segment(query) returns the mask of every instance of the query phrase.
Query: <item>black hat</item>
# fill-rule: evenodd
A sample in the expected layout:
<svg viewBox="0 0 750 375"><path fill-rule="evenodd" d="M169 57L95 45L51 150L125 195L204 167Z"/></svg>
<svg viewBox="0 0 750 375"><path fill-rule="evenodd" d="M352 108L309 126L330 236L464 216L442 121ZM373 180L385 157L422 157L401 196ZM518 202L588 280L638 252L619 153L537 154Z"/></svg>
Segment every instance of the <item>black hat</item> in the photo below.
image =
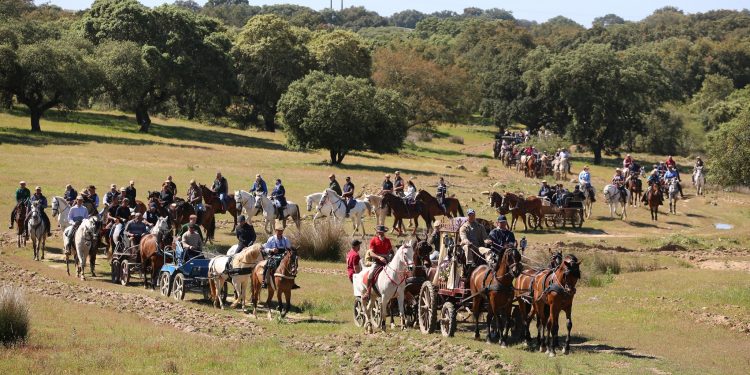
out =
<svg viewBox="0 0 750 375"><path fill-rule="evenodd" d="M351 246L354 247L361 245L362 242L359 240L356 239L351 242Z"/></svg>
<svg viewBox="0 0 750 375"><path fill-rule="evenodd" d="M500 215L499 217L498 215L497 222L506 222L507 224L507 220L505 215Z"/></svg>
<svg viewBox="0 0 750 375"><path fill-rule="evenodd" d="M386 226L382 225L379 225L375 227L376 232L388 232L388 228Z"/></svg>
<svg viewBox="0 0 750 375"><path fill-rule="evenodd" d="M240 215L238 219L240 223L241 222L245 222L246 221L246 217L244 215Z"/></svg>

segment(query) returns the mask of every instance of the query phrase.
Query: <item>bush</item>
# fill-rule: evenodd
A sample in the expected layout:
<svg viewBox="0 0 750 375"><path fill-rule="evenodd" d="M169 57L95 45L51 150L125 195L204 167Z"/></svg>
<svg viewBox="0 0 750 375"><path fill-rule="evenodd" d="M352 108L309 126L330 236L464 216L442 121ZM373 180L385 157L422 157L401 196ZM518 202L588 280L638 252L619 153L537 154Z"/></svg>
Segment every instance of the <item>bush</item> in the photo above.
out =
<svg viewBox="0 0 750 375"><path fill-rule="evenodd" d="M7 347L12 345L25 343L28 337L30 323L29 312L29 308L21 290L14 287L3 287L0 291L0 343Z"/></svg>
<svg viewBox="0 0 750 375"><path fill-rule="evenodd" d="M460 144L464 144L464 138L459 136L453 136L449 137L449 143Z"/></svg>
<svg viewBox="0 0 750 375"><path fill-rule="evenodd" d="M342 224L324 219L314 225L308 226L302 226L300 231L292 234L290 240L298 246L298 253L303 259L319 260L338 261L343 260L348 249L347 237Z"/></svg>
<svg viewBox="0 0 750 375"><path fill-rule="evenodd" d="M563 149L567 150L570 148L571 142L562 137L555 134L550 135L541 136L531 136L528 142L522 143L520 147L525 147L530 145L535 146L537 150L542 151L547 151L548 153L553 155L558 149Z"/></svg>
<svg viewBox="0 0 750 375"><path fill-rule="evenodd" d="M615 274L619 274L621 271L621 265L619 259L615 256L607 256L598 254L594 254L594 255L590 261L590 268L589 272L593 274L604 274L608 273Z"/></svg>

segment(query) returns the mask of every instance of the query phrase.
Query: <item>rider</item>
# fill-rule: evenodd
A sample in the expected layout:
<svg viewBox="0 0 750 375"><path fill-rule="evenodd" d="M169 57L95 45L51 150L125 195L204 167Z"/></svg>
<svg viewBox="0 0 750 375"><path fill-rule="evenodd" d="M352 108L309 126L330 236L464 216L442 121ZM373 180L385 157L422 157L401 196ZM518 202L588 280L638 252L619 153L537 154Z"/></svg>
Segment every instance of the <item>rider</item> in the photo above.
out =
<svg viewBox="0 0 750 375"><path fill-rule="evenodd" d="M664 179L668 181L674 179L676 179L677 183L677 187L682 199L684 199L684 195L682 191L681 184L680 185L681 179L679 173L679 171L675 168L677 167L671 166L673 167L669 167L668 171L664 174Z"/></svg>
<svg viewBox="0 0 750 375"><path fill-rule="evenodd" d="M130 220L131 212L129 206L129 198L123 198L121 205L116 207L114 214L110 210L110 218L124 225ZM114 230L117 225L116 222L111 228L110 233L110 237L114 232Z"/></svg>
<svg viewBox="0 0 750 375"><path fill-rule="evenodd" d="M669 155L665 162L665 165L667 169L674 167L676 168L676 163L671 155Z"/></svg>
<svg viewBox="0 0 750 375"><path fill-rule="evenodd" d="M438 183L436 193L436 197L439 204L445 213L446 211L447 213L447 208L445 202L445 201L447 194L447 186L445 182L443 177L441 176Z"/></svg>
<svg viewBox="0 0 750 375"><path fill-rule="evenodd" d="M260 174L257 174L254 182L250 190L250 193L261 193L264 195L268 195L268 191L266 182L263 180Z"/></svg>
<svg viewBox="0 0 750 375"><path fill-rule="evenodd" d="M629 165L629 170L628 179L635 178L637 179L640 175L641 171L641 167L634 161Z"/></svg>
<svg viewBox="0 0 750 375"><path fill-rule="evenodd" d="M588 166L584 166L583 171L580 172L578 177L579 183L582 187L584 189L588 191L592 202L595 202L595 191L591 184L591 177Z"/></svg>
<svg viewBox="0 0 750 375"><path fill-rule="evenodd" d="M169 183L169 181L165 181L162 186L159 198L159 203L162 207L167 208L173 203L174 199L173 189Z"/></svg>
<svg viewBox="0 0 750 375"><path fill-rule="evenodd" d="M375 230L377 234L370 241L368 250L365 257L365 265L367 266L374 265L368 276L367 290L362 300L368 300L370 296L373 283L375 282L375 275L387 264L389 256L392 256L393 252L393 248L390 240L385 235L388 229L383 225L378 225Z"/></svg>
<svg viewBox="0 0 750 375"><path fill-rule="evenodd" d="M660 177L658 168L654 168L656 169L653 169L647 180L647 183L649 187L655 185L660 188L661 182L661 175ZM650 193L651 189L649 189L649 191L645 194L643 194L642 198L642 202L647 203L648 196Z"/></svg>
<svg viewBox="0 0 750 375"><path fill-rule="evenodd" d="M228 183L226 178L222 176L221 172L217 172L213 185L211 190L216 194L218 194L220 201L222 205L223 212L226 212L227 206L226 202L228 197Z"/></svg>
<svg viewBox="0 0 750 375"><path fill-rule="evenodd" d="M202 192L201 188L197 184L194 179L190 180L190 184L187 193L187 201L193 208L196 213L196 215L201 216L204 210Z"/></svg>
<svg viewBox="0 0 750 375"><path fill-rule="evenodd" d="M82 195L78 195L74 204L69 211L68 216L68 221L73 225L68 237L70 243L68 244L72 244L75 236L75 234L83 219L88 218L88 212L87 208L83 206L83 201L84 199Z"/></svg>
<svg viewBox="0 0 750 375"><path fill-rule="evenodd" d="M51 236L51 231L49 218L43 210L48 206L48 202L46 198L42 193L42 190L40 186L36 186L35 190L35 194L31 195L31 196L27 202L27 212L30 212L31 207L34 202L38 202L37 205L39 212L46 227L48 237ZM28 222L30 219L30 215L27 214L25 219L24 226L24 233L27 238L28 236Z"/></svg>
<svg viewBox="0 0 750 375"><path fill-rule="evenodd" d="M277 179L274 189L271 194L271 198L276 209L276 213L277 219L282 220L284 219L283 211L287 204L285 196L285 189L282 183L281 179Z"/></svg>
<svg viewBox="0 0 750 375"><path fill-rule="evenodd" d="M627 154L623 161L623 169L629 170L631 165L633 164L633 160L630 154Z"/></svg>
<svg viewBox="0 0 750 375"><path fill-rule="evenodd" d="M704 166L704 162L702 160L700 156L699 156L695 158L697 159L696 160L693 168L702 167Z"/></svg>
<svg viewBox="0 0 750 375"><path fill-rule="evenodd" d="M148 226L143 221L141 213L135 213L135 217L131 220L125 225L124 232L128 240L128 244L127 247L138 245L142 236L148 232Z"/></svg>
<svg viewBox="0 0 750 375"><path fill-rule="evenodd" d="M180 237L182 246L185 251L184 258L187 260L198 257L202 254L202 249L203 241L201 236L198 231L199 229L197 224L190 224L188 227L188 231L186 232Z"/></svg>
<svg viewBox="0 0 750 375"><path fill-rule="evenodd" d="M168 184L173 196L175 196L177 193L177 187L175 183L173 182L173 178L170 174L164 182Z"/></svg>
<svg viewBox="0 0 750 375"><path fill-rule="evenodd" d="M243 215L240 215L239 220L239 224L236 230L236 234L238 241L238 245L237 250L238 252L247 247L252 245L256 240L256 233L252 224L245 219L247 218Z"/></svg>
<svg viewBox="0 0 750 375"><path fill-rule="evenodd" d="M580 186L576 185L575 184L574 190L571 194L571 196L572 198L577 200L582 201L585 199L583 192L580 190Z"/></svg>
<svg viewBox="0 0 750 375"><path fill-rule="evenodd" d="M67 184L65 192L63 196L63 198L71 207L75 202L76 198L78 194L71 184Z"/></svg>
<svg viewBox="0 0 750 375"><path fill-rule="evenodd" d="M627 193L626 194L625 183L625 178L623 174L622 175L622 170L618 168L615 174L612 179L611 183L618 188L622 197L625 197Z"/></svg>
<svg viewBox="0 0 750 375"><path fill-rule="evenodd" d="M82 193L83 196L90 201L94 209L94 211L98 211L98 207L100 202L99 197L96 192L96 187L93 185L89 185L87 189Z"/></svg>
<svg viewBox="0 0 750 375"><path fill-rule="evenodd" d="M111 184L110 187L110 191L109 191L105 194L104 203L105 205L112 206L114 198L118 197L119 199L120 193L117 188L116 184Z"/></svg>
<svg viewBox="0 0 750 375"><path fill-rule="evenodd" d="M275 225L275 235L268 238L263 250L262 251L263 255L267 257L267 260L263 269L262 288L267 288L267 275L269 270L271 269L275 270L278 266L286 251L291 248L291 243L288 238L283 235L284 228L282 222L277 222Z"/></svg>
<svg viewBox="0 0 750 375"><path fill-rule="evenodd" d="M330 174L329 177L330 182L328 188L332 190L341 197L343 195L342 190L336 178L335 174Z"/></svg>
<svg viewBox="0 0 750 375"><path fill-rule="evenodd" d="M157 209L157 205L154 203L149 204L149 208L146 213L145 221L149 223L150 225L154 225L158 222L159 217Z"/></svg>
<svg viewBox="0 0 750 375"><path fill-rule="evenodd" d="M468 221L461 226L459 230L460 240L464 250L467 265L476 265L478 260L479 260L472 250L472 248L478 249L479 247L484 245L484 242L488 237L486 230L483 225L482 225L476 221L476 214L474 209L470 209L467 211Z"/></svg>
<svg viewBox="0 0 750 375"><path fill-rule="evenodd" d="M405 203L410 204L416 203L415 202L417 193L417 189L414 183L413 182L413 177L407 181L404 198Z"/></svg>
<svg viewBox="0 0 750 375"><path fill-rule="evenodd" d="M17 205L19 204L28 202L31 195L30 190L26 186L26 181L19 181L19 187L15 193L16 205L11 212L9 229L12 229L17 209Z"/></svg>
<svg viewBox="0 0 750 375"><path fill-rule="evenodd" d="M130 180L128 185L125 189L124 196L128 199L130 208L135 208L136 204L136 189L134 186L134 181Z"/></svg>
<svg viewBox="0 0 750 375"><path fill-rule="evenodd" d="M388 193L393 193L394 191L394 185L392 181L390 179L390 174L386 174L384 178L384 180L382 184L382 189L380 195L384 195Z"/></svg>
<svg viewBox="0 0 750 375"><path fill-rule="evenodd" d="M541 181L541 186L539 191L538 194L539 197L545 197L549 199L550 195L552 191L546 180Z"/></svg>
<svg viewBox="0 0 750 375"><path fill-rule="evenodd" d="M193 214L189 216L189 222L185 224L182 225L177 235L181 237L184 233L188 232L189 228L189 226L194 224L197 225L197 219L198 219L197 215ZM200 237L203 242L202 230L201 232L200 226L197 226L196 231L197 233Z"/></svg>
<svg viewBox="0 0 750 375"><path fill-rule="evenodd" d="M489 252L486 251L482 254L485 255L485 260L489 260L489 254L494 253L501 257L506 248L511 248L516 246L516 240L513 232L509 230L507 220L505 215L499 215L496 222L496 228L492 229L488 235L488 239L483 242L487 245L490 245ZM481 248L480 252L487 248Z"/></svg>
<svg viewBox="0 0 750 375"><path fill-rule="evenodd" d="M395 171L395 178L393 186L393 192L398 196L403 198L404 196L404 188L405 188L403 179L400 175L400 171Z"/></svg>
<svg viewBox="0 0 750 375"><path fill-rule="evenodd" d="M355 188L354 184L351 181L351 179L348 175L345 179L346 182L343 187L343 192L342 196L345 200L346 212L346 217L349 217L349 213L351 208L351 205L354 200L354 196L353 196Z"/></svg>

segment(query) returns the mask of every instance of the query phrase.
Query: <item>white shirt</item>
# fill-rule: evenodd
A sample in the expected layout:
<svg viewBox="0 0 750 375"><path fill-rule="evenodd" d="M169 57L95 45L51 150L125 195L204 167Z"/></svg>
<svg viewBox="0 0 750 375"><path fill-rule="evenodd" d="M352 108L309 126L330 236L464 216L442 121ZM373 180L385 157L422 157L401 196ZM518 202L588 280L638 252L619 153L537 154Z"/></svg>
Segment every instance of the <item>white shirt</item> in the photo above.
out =
<svg viewBox="0 0 750 375"><path fill-rule="evenodd" d="M405 197L408 199L414 199L416 196L416 188L410 185L407 185L407 187L405 191Z"/></svg>
<svg viewBox="0 0 750 375"><path fill-rule="evenodd" d="M76 205L70 208L68 216L68 221L73 222L77 221L76 219L80 220L86 218L88 215L88 211L85 207Z"/></svg>
<svg viewBox="0 0 750 375"><path fill-rule="evenodd" d="M291 248L291 244L289 240L284 236L279 240L276 235L269 237L264 247L264 248L268 250L273 249L282 249Z"/></svg>

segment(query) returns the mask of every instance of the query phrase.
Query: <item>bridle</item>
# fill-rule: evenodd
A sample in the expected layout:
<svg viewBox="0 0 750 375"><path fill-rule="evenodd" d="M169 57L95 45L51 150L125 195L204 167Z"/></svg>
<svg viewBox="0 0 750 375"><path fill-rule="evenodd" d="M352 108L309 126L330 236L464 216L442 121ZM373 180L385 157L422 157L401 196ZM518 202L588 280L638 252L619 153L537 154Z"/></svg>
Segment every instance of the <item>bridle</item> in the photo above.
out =
<svg viewBox="0 0 750 375"><path fill-rule="evenodd" d="M407 258L405 248L402 252L400 248L397 252L400 252L401 254L398 264L399 266L403 264L405 265L405 271L400 271L391 267L389 262L384 265L384 268L392 270L396 275L399 280L398 282L394 280L390 276L386 271L384 273L391 283L395 284L398 287L406 281L408 277L408 271L409 267L413 267L413 265ZM410 245L409 247L413 249ZM401 276L398 275L401 274Z"/></svg>

